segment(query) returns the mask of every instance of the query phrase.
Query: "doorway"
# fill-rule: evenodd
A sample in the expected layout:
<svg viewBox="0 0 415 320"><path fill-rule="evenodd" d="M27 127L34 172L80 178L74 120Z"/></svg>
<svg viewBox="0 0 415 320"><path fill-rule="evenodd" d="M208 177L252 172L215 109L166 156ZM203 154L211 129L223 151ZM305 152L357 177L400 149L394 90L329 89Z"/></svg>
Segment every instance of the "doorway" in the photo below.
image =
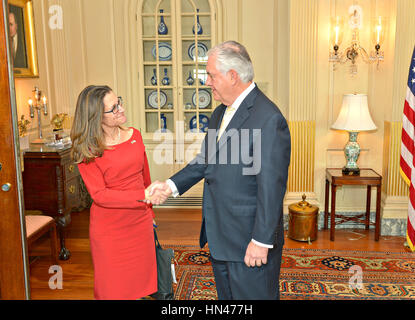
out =
<svg viewBox="0 0 415 320"><path fill-rule="evenodd" d="M27 250L22 179L18 138L17 115L13 69L9 53L8 6L7 0L0 0L0 10L2 19L0 19L0 132L0 257L0 299L4 300L23 299L30 299L29 270Z"/></svg>

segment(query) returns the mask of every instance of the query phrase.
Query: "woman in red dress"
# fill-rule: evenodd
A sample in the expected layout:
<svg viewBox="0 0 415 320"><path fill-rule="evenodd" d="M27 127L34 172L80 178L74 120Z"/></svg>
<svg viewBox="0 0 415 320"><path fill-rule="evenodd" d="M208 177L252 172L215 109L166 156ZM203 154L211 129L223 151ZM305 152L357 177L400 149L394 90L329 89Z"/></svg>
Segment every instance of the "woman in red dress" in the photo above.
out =
<svg viewBox="0 0 415 320"><path fill-rule="evenodd" d="M142 138L140 132L133 128L121 127L126 121L121 99L117 97L108 86L88 86L79 94L71 134L72 144L72 157L78 165L79 170L93 201L90 211L90 242L94 271L94 295L96 299L136 299L157 292L157 274L153 228L154 216L151 206L142 200L149 200L147 188L151 183L148 163Z"/></svg>

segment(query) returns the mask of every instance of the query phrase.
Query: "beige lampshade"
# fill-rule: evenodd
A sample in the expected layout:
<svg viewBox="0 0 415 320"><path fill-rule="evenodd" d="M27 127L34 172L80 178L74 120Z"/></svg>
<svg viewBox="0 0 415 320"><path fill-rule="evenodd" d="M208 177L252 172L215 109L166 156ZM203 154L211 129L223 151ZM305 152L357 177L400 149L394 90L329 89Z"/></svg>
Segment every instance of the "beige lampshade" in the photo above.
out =
<svg viewBox="0 0 415 320"><path fill-rule="evenodd" d="M372 119L369 112L367 94L345 94L343 97L343 101L341 109L337 119L330 129L344 130L353 132L368 131L377 129L377 128Z"/></svg>

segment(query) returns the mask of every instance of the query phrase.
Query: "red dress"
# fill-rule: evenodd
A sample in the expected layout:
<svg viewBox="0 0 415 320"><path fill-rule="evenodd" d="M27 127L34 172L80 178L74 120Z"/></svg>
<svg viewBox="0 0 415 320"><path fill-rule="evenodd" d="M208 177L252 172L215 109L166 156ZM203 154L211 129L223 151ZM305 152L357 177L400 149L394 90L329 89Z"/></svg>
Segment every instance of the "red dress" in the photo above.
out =
<svg viewBox="0 0 415 320"><path fill-rule="evenodd" d="M97 158L88 164L82 163L78 165L80 173L93 200L90 212L90 241L94 270L94 294L96 299L136 299L157 292L157 274L153 228L152 222L154 214L150 206L142 202L136 201L145 199L144 190L151 182L148 163L141 135L138 130L133 129L133 134L129 140L114 146L109 150L105 150L103 156Z"/></svg>

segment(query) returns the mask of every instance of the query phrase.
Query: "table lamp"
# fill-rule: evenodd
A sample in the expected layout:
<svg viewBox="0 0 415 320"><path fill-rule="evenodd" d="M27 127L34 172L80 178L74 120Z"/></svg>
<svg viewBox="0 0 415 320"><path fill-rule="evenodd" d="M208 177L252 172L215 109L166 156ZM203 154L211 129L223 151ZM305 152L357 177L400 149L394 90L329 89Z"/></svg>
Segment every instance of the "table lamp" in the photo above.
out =
<svg viewBox="0 0 415 320"><path fill-rule="evenodd" d="M344 94L343 99L342 106L338 117L334 124L330 127L332 129L349 131L349 140L345 146L344 151L347 163L342 170L343 174L348 175L360 175L360 170L356 163L360 153L360 147L357 141L357 136L360 131L369 131L377 129L370 115L368 107L368 100L366 94Z"/></svg>

